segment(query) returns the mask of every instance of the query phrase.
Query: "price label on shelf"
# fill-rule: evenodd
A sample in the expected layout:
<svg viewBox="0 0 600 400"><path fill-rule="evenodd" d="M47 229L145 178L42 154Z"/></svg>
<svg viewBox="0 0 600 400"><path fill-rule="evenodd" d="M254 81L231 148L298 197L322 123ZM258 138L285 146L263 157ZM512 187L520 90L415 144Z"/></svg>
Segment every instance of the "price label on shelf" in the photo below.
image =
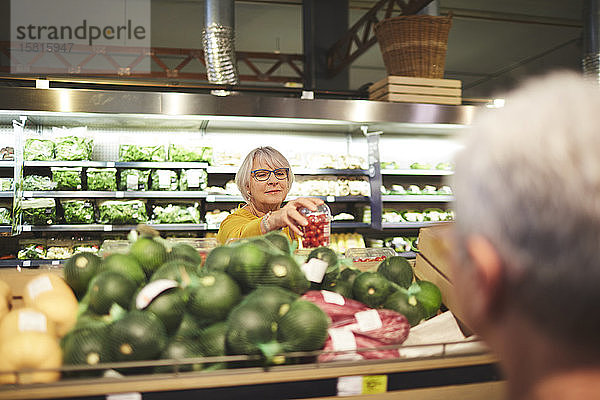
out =
<svg viewBox="0 0 600 400"><path fill-rule="evenodd" d="M29 260L25 260L22 265L24 266L22 267L30 267L31 265L31 261Z"/></svg>
<svg viewBox="0 0 600 400"><path fill-rule="evenodd" d="M60 265L60 261L56 260L53 260L51 263L51 265L57 266Z"/></svg>
<svg viewBox="0 0 600 400"><path fill-rule="evenodd" d="M141 393L137 392L132 392L128 393L110 394L106 395L106 400L142 400L142 396Z"/></svg>
<svg viewBox="0 0 600 400"><path fill-rule="evenodd" d="M114 168L115 166L115 162L107 162L106 165L109 168Z"/></svg>
<svg viewBox="0 0 600 400"><path fill-rule="evenodd" d="M387 375L370 375L366 376L347 376L338 378L337 386L338 396L350 396L372 394L379 394L387 392Z"/></svg>
<svg viewBox="0 0 600 400"><path fill-rule="evenodd" d="M125 193L122 191L118 191L115 193L115 197L118 198L124 198Z"/></svg>
<svg viewBox="0 0 600 400"><path fill-rule="evenodd" d="M209 202L214 202L216 201L216 197L213 195L209 195L206 197L206 201Z"/></svg>
<svg viewBox="0 0 600 400"><path fill-rule="evenodd" d="M33 196L33 192L31 191L24 191L23 193L23 197L28 198L34 197Z"/></svg>
<svg viewBox="0 0 600 400"><path fill-rule="evenodd" d="M329 202L335 202L335 196L327 196L326 201Z"/></svg>
<svg viewBox="0 0 600 400"><path fill-rule="evenodd" d="M104 225L104 231L107 232L111 232L113 230L113 226L111 225Z"/></svg>
<svg viewBox="0 0 600 400"><path fill-rule="evenodd" d="M22 230L24 232L30 232L32 228L30 225L23 225Z"/></svg>

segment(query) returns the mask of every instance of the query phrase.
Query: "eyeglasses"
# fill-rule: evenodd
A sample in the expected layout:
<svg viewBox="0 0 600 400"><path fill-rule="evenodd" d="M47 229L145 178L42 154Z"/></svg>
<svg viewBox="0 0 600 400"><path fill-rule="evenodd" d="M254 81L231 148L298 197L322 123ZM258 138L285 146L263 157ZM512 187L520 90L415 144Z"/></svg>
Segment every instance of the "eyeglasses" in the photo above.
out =
<svg viewBox="0 0 600 400"><path fill-rule="evenodd" d="M257 181L265 181L269 179L271 173L279 180L283 180L288 178L288 168L276 168L278 169L271 170L263 169L259 169L251 171L251 173Z"/></svg>

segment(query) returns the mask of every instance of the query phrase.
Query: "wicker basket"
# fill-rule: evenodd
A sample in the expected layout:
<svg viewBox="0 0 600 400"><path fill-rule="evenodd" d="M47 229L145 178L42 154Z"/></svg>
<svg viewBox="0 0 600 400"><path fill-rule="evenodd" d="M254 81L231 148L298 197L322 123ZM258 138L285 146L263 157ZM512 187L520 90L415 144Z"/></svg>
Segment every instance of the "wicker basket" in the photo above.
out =
<svg viewBox="0 0 600 400"><path fill-rule="evenodd" d="M434 78L443 78L448 36L451 24L451 16L410 15L412 16L402 16L385 19L375 25L374 30L382 52L384 62L388 75Z"/></svg>

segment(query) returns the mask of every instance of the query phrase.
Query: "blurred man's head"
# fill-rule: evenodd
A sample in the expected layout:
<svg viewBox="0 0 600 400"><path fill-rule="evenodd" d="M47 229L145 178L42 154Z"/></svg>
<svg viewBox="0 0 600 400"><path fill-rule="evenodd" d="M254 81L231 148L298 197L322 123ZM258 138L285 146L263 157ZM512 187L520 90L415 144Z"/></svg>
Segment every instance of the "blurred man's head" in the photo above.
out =
<svg viewBox="0 0 600 400"><path fill-rule="evenodd" d="M508 310L528 320L538 330L559 343L575 343L596 352L600 347L598 336L600 332L600 159L600 89L597 84L587 81L573 73L559 73L532 81L506 97L506 107L482 111L470 128L465 148L457 157L453 186L459 246L459 276L474 278L469 282L462 280L473 291L462 296L472 328L484 330L495 314L501 315ZM481 302L477 304L469 304L470 298ZM486 291L482 300L477 296Z"/></svg>

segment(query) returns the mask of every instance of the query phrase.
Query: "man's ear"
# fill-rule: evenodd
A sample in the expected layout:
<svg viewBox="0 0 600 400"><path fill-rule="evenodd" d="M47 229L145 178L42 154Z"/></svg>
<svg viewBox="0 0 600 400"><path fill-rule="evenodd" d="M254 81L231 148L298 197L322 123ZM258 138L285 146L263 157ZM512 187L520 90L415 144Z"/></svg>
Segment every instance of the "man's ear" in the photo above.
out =
<svg viewBox="0 0 600 400"><path fill-rule="evenodd" d="M475 269L474 277L477 281L474 286L477 293L478 304L474 307L479 317L487 316L491 316L499 311L502 306L502 299L504 290L503 271L503 263L495 247L484 236L476 235L468 238L466 244L469 255Z"/></svg>

